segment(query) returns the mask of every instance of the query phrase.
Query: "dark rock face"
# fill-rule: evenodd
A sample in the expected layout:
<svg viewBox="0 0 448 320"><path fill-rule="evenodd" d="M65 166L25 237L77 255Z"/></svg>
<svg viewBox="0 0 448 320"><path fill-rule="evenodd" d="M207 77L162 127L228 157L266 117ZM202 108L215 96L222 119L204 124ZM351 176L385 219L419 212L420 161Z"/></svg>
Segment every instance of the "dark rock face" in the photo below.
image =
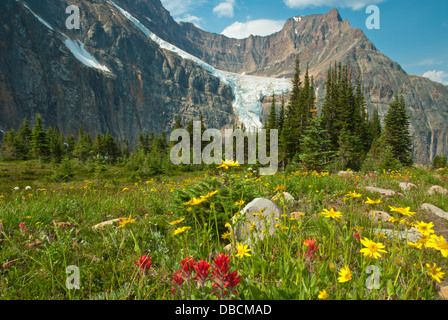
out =
<svg viewBox="0 0 448 320"><path fill-rule="evenodd" d="M235 122L232 108L233 94L231 88L191 61L183 59L171 52L160 49L156 43L150 40L106 1L70 1L80 7L82 13L81 30L67 30L65 26L65 8L69 5L61 1L56 4L50 0L28 0L26 4L55 30L50 30L19 2L8 0L0 2L0 15L2 23L0 32L0 128L18 127L24 118L32 119L36 113L41 113L45 125L55 127L66 133L76 133L80 125L92 134L109 130L114 136L136 142L139 132L170 130L178 114L186 120L203 113L208 126L218 129ZM97 60L112 72L106 72L85 66L68 49L64 43L65 39L61 32L73 39L78 39L85 44L85 49Z"/></svg>
<svg viewBox="0 0 448 320"><path fill-rule="evenodd" d="M23 4L23 0L2 0L0 4L0 97L0 129L19 126L24 117L32 118L35 113L41 113L45 123L68 133L75 133L80 124L92 134L109 130L114 136L135 142L139 132L170 130L178 114L186 120L203 113L207 125L212 128L222 128L237 123L232 107L233 95L231 88L193 62L161 48L148 38L107 0L73 0L67 1L25 0L29 7L52 27L52 31L39 21ZM414 138L414 161L427 164L437 154L448 154L448 87L419 76L409 75L397 64L378 51L361 30L351 27L334 8L326 14L290 18L281 31L266 37L252 36L245 39L233 39L201 30L189 23L178 24L163 7L160 0L112 0L119 6L129 12L156 35L221 70L252 75L289 78L293 76L295 56L300 53L303 72L308 64L315 81L318 106L322 105L325 94L325 80L328 67L335 62L347 64L355 75L360 72L364 83L368 110L378 106L381 118L385 115L394 93L403 90L411 122L411 132ZM66 47L62 33L85 44L86 50L111 72L105 72L84 66ZM73 4L79 6L81 11L81 30L67 30L65 26L65 7ZM264 109L271 105L267 96Z"/></svg>

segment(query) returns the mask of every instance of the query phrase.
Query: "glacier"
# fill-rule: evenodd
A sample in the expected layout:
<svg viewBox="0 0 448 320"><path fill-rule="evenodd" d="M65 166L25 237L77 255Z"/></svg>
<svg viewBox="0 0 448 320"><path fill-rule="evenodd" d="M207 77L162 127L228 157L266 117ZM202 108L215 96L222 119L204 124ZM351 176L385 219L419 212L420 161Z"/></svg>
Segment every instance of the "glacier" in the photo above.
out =
<svg viewBox="0 0 448 320"><path fill-rule="evenodd" d="M278 95L290 91L292 86L291 80L283 78L282 79L265 77L253 76L242 74L233 73L217 69L208 64L202 60L190 54L155 35L136 18L128 12L117 5L112 0L108 0L112 5L150 39L158 44L161 48L175 53L185 59L191 60L231 87L233 91L235 98L232 105L234 112L240 123L250 130L262 129L262 107L261 98L274 94Z"/></svg>

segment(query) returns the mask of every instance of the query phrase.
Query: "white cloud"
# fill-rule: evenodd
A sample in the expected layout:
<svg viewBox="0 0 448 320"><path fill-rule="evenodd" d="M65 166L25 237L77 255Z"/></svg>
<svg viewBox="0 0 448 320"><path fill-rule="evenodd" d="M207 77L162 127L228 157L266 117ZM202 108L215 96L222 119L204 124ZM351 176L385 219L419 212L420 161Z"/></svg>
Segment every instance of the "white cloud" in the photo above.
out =
<svg viewBox="0 0 448 320"><path fill-rule="evenodd" d="M188 22L192 23L198 27L199 28L201 28L200 22L201 23L203 19L199 17L189 14L185 14L184 16L176 18L176 21L179 22Z"/></svg>
<svg viewBox="0 0 448 320"><path fill-rule="evenodd" d="M367 6L377 4L382 2L386 0L284 0L284 3L290 8L298 8L302 9L308 7L330 6L331 7L348 7L354 10L358 10L366 8Z"/></svg>
<svg viewBox="0 0 448 320"><path fill-rule="evenodd" d="M227 0L223 2L222 2L216 6L213 10L213 14L214 13L219 17L227 17L231 18L234 16L234 12L235 0Z"/></svg>
<svg viewBox="0 0 448 320"><path fill-rule="evenodd" d="M207 0L161 0L162 3L165 8L169 11L172 16L178 16L187 13L196 8L207 2Z"/></svg>
<svg viewBox="0 0 448 320"><path fill-rule="evenodd" d="M285 21L281 20L260 19L244 22L235 22L223 30L222 34L228 37L233 38L241 39L249 37L251 34L256 35L262 36L266 36L281 30L283 28Z"/></svg>
<svg viewBox="0 0 448 320"><path fill-rule="evenodd" d="M423 74L423 77L426 77L432 80L433 81L441 83L445 85L448 85L448 73L444 72L446 71L441 71L431 70L433 71L428 71Z"/></svg>

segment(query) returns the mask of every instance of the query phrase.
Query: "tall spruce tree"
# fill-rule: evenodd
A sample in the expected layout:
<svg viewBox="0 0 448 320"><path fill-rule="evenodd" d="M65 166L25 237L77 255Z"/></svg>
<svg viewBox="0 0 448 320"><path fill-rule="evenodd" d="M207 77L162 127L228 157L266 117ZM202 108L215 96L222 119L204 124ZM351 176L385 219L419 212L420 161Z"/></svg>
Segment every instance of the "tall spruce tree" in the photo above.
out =
<svg viewBox="0 0 448 320"><path fill-rule="evenodd" d="M35 115L35 124L32 130L31 139L31 153L35 159L43 159L49 157L49 140L46 132L43 127L42 120L40 115Z"/></svg>
<svg viewBox="0 0 448 320"><path fill-rule="evenodd" d="M413 162L412 157L412 138L409 131L410 118L406 111L405 101L403 95L399 97L396 93L394 100L390 105L389 109L385 118L385 135L386 143L391 146L393 155L404 165L412 165Z"/></svg>

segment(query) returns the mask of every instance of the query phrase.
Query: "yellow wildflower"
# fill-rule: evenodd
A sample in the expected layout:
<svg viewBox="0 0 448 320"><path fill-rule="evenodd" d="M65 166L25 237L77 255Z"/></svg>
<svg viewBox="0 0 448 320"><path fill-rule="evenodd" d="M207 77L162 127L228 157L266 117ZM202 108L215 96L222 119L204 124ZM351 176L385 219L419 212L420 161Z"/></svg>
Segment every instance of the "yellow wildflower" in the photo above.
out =
<svg viewBox="0 0 448 320"><path fill-rule="evenodd" d="M346 266L340 270L339 273L340 277L338 278L338 282L342 283L350 281L352 278L352 274L348 266Z"/></svg>
<svg viewBox="0 0 448 320"><path fill-rule="evenodd" d="M182 227L177 229L173 232L173 236L174 236L178 234L182 233L191 227Z"/></svg>
<svg viewBox="0 0 448 320"><path fill-rule="evenodd" d="M433 222L426 223L422 221L418 222L415 222L415 226L417 227L418 231L419 232L424 235L434 233L434 229L433 231L432 229L434 226Z"/></svg>
<svg viewBox="0 0 448 320"><path fill-rule="evenodd" d="M368 197L367 196L367 201L364 203L369 204L373 204L371 205L375 204L379 204L382 203L381 198L380 198L377 200L373 200Z"/></svg>
<svg viewBox="0 0 448 320"><path fill-rule="evenodd" d="M194 197L187 202L183 203L184 205L188 205L192 206L197 205L207 200L206 198L202 197L199 199L198 199Z"/></svg>
<svg viewBox="0 0 448 320"><path fill-rule="evenodd" d="M361 242L366 248L361 249L360 252L364 254L366 257L371 258L372 256L376 259L382 256L378 253L381 252L386 253L388 252L382 249L386 247L381 243L376 243L366 238L362 239L361 238Z"/></svg>
<svg viewBox="0 0 448 320"><path fill-rule="evenodd" d="M442 272L441 271L441 267L437 268L436 264L434 263L432 267L427 263L426 265L429 270L428 275L429 275L438 282L441 283L440 279L442 279L444 274L446 273Z"/></svg>
<svg viewBox="0 0 448 320"><path fill-rule="evenodd" d="M324 299L322 300L328 299L328 295L326 291L327 290L321 290L323 291L319 291L319 292L318 298L320 299Z"/></svg>
<svg viewBox="0 0 448 320"><path fill-rule="evenodd" d="M242 200L234 203L236 204L234 205L238 206L242 206L245 202L246 201Z"/></svg>
<svg viewBox="0 0 448 320"><path fill-rule="evenodd" d="M237 252L236 257L240 257L241 258L245 256L252 256L248 252L252 250L247 248L248 246L241 243L237 243Z"/></svg>
<svg viewBox="0 0 448 320"><path fill-rule="evenodd" d="M416 212L410 212L410 207L403 208L391 206L389 206L391 211L393 212L397 212L403 215L409 216L410 217L416 214Z"/></svg>
<svg viewBox="0 0 448 320"><path fill-rule="evenodd" d="M229 160L222 160L222 164L216 168L223 168L228 169L230 167L234 167L239 166L241 165L237 162L239 161Z"/></svg>
<svg viewBox="0 0 448 320"><path fill-rule="evenodd" d="M320 214L323 214L326 218L330 218L334 219L338 218L342 216L342 213L338 211L334 211L334 210L332 207L331 210L324 209Z"/></svg>
<svg viewBox="0 0 448 320"><path fill-rule="evenodd" d="M346 194L352 198L358 198L362 196L362 194L357 193L354 191L352 192L348 192L350 193Z"/></svg>
<svg viewBox="0 0 448 320"><path fill-rule="evenodd" d="M128 219L123 220L123 218L119 223L119 227L118 225L117 229L126 227L129 224L135 223L136 219L132 219L132 218L131 214L128 218Z"/></svg>
<svg viewBox="0 0 448 320"><path fill-rule="evenodd" d="M181 223L184 219L185 221L185 218L181 218L181 219L170 222L168 223L171 225L175 225Z"/></svg>

